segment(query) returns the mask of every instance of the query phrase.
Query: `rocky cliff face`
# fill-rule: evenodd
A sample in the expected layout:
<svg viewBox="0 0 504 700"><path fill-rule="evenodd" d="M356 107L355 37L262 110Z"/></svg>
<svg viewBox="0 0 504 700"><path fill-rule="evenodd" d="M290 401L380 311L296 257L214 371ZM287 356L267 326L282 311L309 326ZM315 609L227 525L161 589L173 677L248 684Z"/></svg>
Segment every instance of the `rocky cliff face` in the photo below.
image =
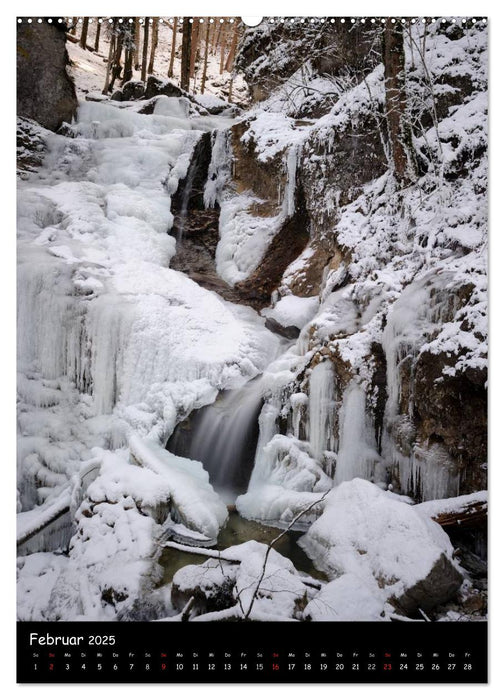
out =
<svg viewBox="0 0 504 700"><path fill-rule="evenodd" d="M413 125L413 147L419 175L411 186L399 188L392 173L387 138L383 68L376 56L381 41L379 29L364 31L361 44L349 30L328 26L316 36L287 26L251 31L245 36L239 60L258 103L232 130L226 145L234 165L217 197L221 207L217 268L222 277L280 327L293 327L285 310L296 307L300 334L286 380L275 382L265 408L260 445L280 433L302 441L336 483L359 475L420 500L448 497L486 487L486 30L483 24L462 29L440 25L425 30L414 28L404 34L409 119ZM268 473L286 456L272 450ZM298 320L313 300L318 311ZM310 41L315 41L314 57L309 60ZM323 46L337 47L324 58Z"/></svg>
<svg viewBox="0 0 504 700"><path fill-rule="evenodd" d="M17 116L34 120L47 129L55 131L65 122L71 122L77 110L77 100L74 85L66 70L69 61L65 45L65 27L56 23L52 24L45 22L39 24L23 22L17 26Z"/></svg>

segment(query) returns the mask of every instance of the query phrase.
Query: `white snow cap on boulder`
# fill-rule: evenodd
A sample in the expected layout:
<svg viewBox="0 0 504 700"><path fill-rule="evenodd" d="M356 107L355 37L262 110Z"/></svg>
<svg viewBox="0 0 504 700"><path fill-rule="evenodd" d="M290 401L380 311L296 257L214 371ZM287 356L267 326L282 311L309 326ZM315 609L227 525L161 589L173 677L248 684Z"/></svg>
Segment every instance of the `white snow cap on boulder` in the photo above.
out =
<svg viewBox="0 0 504 700"><path fill-rule="evenodd" d="M350 574L372 591L383 606L388 601L401 611L410 615L420 608L427 610L448 600L459 588L462 578L453 559L453 548L447 535L438 524L395 495L384 491L367 481L357 478L339 485L328 495L324 512L301 539L299 543L317 567L334 579ZM339 608L333 615L338 618L342 612Z"/></svg>

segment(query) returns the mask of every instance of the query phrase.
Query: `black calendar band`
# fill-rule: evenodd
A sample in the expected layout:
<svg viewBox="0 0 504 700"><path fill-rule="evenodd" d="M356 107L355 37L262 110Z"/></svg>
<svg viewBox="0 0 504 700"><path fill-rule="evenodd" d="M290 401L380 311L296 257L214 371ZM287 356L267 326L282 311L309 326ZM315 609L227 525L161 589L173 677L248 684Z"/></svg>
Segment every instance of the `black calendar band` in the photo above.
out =
<svg viewBox="0 0 504 700"><path fill-rule="evenodd" d="M129 682L149 683L270 682L443 683L487 683L487 622L447 623L256 623L199 623L129 622L125 623L65 622L52 623L17 622L17 679L19 683L96 683Z"/></svg>

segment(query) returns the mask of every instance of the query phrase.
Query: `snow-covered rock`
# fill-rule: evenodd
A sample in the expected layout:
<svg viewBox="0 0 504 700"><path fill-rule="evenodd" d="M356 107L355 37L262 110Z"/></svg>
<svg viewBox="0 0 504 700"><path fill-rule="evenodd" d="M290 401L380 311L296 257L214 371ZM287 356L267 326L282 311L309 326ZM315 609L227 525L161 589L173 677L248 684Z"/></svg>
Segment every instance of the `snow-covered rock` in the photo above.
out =
<svg viewBox="0 0 504 700"><path fill-rule="evenodd" d="M355 479L337 486L327 497L324 512L301 539L299 543L317 567L334 579L348 574L362 580L365 585L383 605L388 601L404 612L411 613L420 608L427 610L447 600L456 593L462 582L462 577L453 559L453 548L448 537L440 526L395 495L385 491L363 479Z"/></svg>
<svg viewBox="0 0 504 700"><path fill-rule="evenodd" d="M308 592L291 561L263 544L253 541L246 543L230 547L222 551L222 559L211 559L198 566L191 565L181 569L174 575L172 590L172 601L175 607L181 610L193 596L195 600L195 610L198 614L198 620L220 619L217 611L224 611L228 618L259 620L282 620L294 618L299 605Z"/></svg>

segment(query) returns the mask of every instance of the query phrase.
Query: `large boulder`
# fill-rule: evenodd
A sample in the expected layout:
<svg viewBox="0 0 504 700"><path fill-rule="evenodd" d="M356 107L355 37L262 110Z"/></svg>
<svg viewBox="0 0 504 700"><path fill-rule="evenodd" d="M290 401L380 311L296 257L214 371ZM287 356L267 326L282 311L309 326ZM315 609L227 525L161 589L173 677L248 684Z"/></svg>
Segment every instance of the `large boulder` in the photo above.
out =
<svg viewBox="0 0 504 700"><path fill-rule="evenodd" d="M69 61L66 49L65 30L64 25L50 24L46 22L29 24L24 21L17 25L17 116L33 119L46 128L55 131L65 122L71 122L76 113L78 104L74 84L67 72Z"/></svg>
<svg viewBox="0 0 504 700"><path fill-rule="evenodd" d="M421 609L426 612L452 598L460 588L463 578L453 557L453 548L448 537L439 525L407 502L401 497L382 490L368 481L353 479L338 486L328 497L324 513L298 542L317 567L333 579L351 575L362 582L362 586L369 590L369 594L384 606L391 605L400 613L414 616ZM341 617L341 610L336 616Z"/></svg>

